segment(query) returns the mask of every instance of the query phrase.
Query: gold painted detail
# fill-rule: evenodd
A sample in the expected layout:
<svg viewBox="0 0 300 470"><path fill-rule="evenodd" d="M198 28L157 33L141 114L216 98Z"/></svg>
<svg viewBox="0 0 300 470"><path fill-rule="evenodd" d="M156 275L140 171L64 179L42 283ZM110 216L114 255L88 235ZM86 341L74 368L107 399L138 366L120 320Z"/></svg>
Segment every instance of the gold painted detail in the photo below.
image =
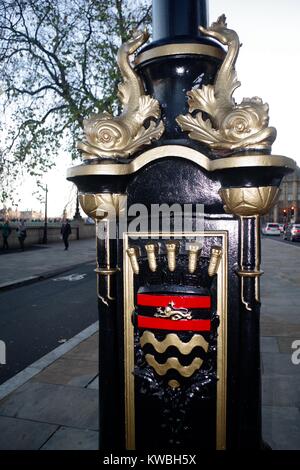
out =
<svg viewBox="0 0 300 470"><path fill-rule="evenodd" d="M161 307L157 308L157 312L153 315L156 317L167 318L173 320L193 319L190 311L186 308L175 308L175 304L172 300L164 309Z"/></svg>
<svg viewBox="0 0 300 470"><path fill-rule="evenodd" d="M202 335L197 334L193 335L193 336L189 342L184 342L179 339L178 335L173 333L167 334L163 341L158 341L153 333L145 330L141 337L140 342L142 347L147 343L151 344L158 353L164 353L170 346L174 346L179 350L181 354L186 355L190 354L195 347L202 347L206 353L208 349L208 342L204 339Z"/></svg>
<svg viewBox="0 0 300 470"><path fill-rule="evenodd" d="M213 149L222 151L227 150L256 148L255 149L270 149L276 137L276 129L268 126L269 119L268 112L269 108L267 103L263 103L259 97L245 98L237 105L232 95L236 88L240 86L235 69L235 64L238 56L240 45L239 38L236 32L227 28L226 17L223 15L207 29L200 26L199 28L202 33L219 41L224 45L228 46L228 50L222 65L219 70L214 85L205 85L198 89L194 89L188 92L189 114L178 116L176 120L183 131L188 131L190 138L204 143Z"/></svg>
<svg viewBox="0 0 300 470"><path fill-rule="evenodd" d="M178 359L174 357L168 358L166 362L163 364L158 363L155 359L153 355L146 354L145 358L148 363L155 371L158 375L162 376L166 374L170 369L174 369L178 371L180 375L187 378L193 376L191 375L202 366L203 360L199 358L195 358L190 365L186 366L181 365Z"/></svg>
<svg viewBox="0 0 300 470"><path fill-rule="evenodd" d="M168 383L169 387L173 389L179 388L180 387L180 383L176 380L169 380Z"/></svg>
<svg viewBox="0 0 300 470"><path fill-rule="evenodd" d="M194 273L197 267L197 261L202 249L202 245L194 243L189 243L186 248L188 253L188 270L190 274Z"/></svg>
<svg viewBox="0 0 300 470"><path fill-rule="evenodd" d="M180 245L178 241L172 240L166 242L167 257L168 263L168 267L169 271L174 272L176 268L176 255L178 254Z"/></svg>
<svg viewBox="0 0 300 470"><path fill-rule="evenodd" d="M98 274L104 276L108 276L113 275L120 271L120 268L116 267L118 268L96 268L94 271Z"/></svg>
<svg viewBox="0 0 300 470"><path fill-rule="evenodd" d="M250 153L242 157L234 156L212 160L200 152L186 146L174 145L164 145L147 150L130 162L126 163L113 163L83 164L72 167L67 170L67 179L78 176L101 175L128 175L133 174L147 165L147 164L163 158L168 158L172 157L183 158L193 162L209 172L239 167L243 168L252 167L282 167L291 170L295 170L297 166L295 161L288 157L277 155L269 155Z"/></svg>
<svg viewBox="0 0 300 470"><path fill-rule="evenodd" d="M151 141L159 139L164 131L164 125L162 121L157 121L160 117L160 109L159 102L148 95L145 94L141 79L134 70L130 61L130 56L143 44L148 40L148 32L137 31L132 38L121 46L118 52L117 60L119 68L123 78L123 82L119 86L119 97L123 107L123 113L119 116L115 117L106 112L99 114L94 114L88 119L84 121L84 129L86 141L78 143L78 147L84 154L84 159L91 159L99 157L128 157L143 146L151 143ZM148 122L147 126L144 126L146 119Z"/></svg>
<svg viewBox="0 0 300 470"><path fill-rule="evenodd" d="M230 188L220 189L219 193L225 205L224 208L228 213L232 213L239 216L248 216L262 215L266 214L276 202L279 195L279 187L266 186L264 187L254 187Z"/></svg>
<svg viewBox="0 0 300 470"><path fill-rule="evenodd" d="M239 270L241 271L237 271L238 276L242 277L246 277L255 278L262 276L264 273L264 271L253 271Z"/></svg>
<svg viewBox="0 0 300 470"><path fill-rule="evenodd" d="M205 232L197 232L197 236L205 238L212 237L220 237L222 241L223 254L221 261L219 275L217 278L217 313L220 319L220 324L218 330L217 367L217 394L216 433L216 450L222 450L226 449L227 396L227 335L228 281L228 231L207 231ZM124 349L125 361L124 365L125 403L124 409L125 415L125 428L126 450L135 450L135 381L133 372L134 368L134 328L132 322L132 313L135 307L134 300L134 278L133 273L126 250L127 249L131 238L137 234L128 232L123 234L124 246L123 256L124 270ZM173 235L169 232L141 232L139 236L145 238L154 237L170 237ZM183 232L177 235L184 237L194 237L194 232ZM160 151L164 152L167 147L173 147L177 148L181 146L166 146L160 147ZM185 146L181 149L187 149Z"/></svg>
<svg viewBox="0 0 300 470"><path fill-rule="evenodd" d="M218 269L221 261L222 255L222 248L218 246L213 246L211 249L211 253L209 265L208 270L208 275L211 277L217 274Z"/></svg>
<svg viewBox="0 0 300 470"><path fill-rule="evenodd" d="M138 258L140 254L140 250L139 247L135 246L137 247L131 247L126 250L129 257L132 269L134 273L135 274L139 274L139 267Z"/></svg>
<svg viewBox="0 0 300 470"><path fill-rule="evenodd" d="M152 272L155 272L157 268L156 256L158 252L158 245L155 243L148 243L145 245L146 253L147 251L147 256L149 268Z"/></svg>
<svg viewBox="0 0 300 470"><path fill-rule="evenodd" d="M110 264L110 244L109 240L111 235L110 222L111 217L115 217L119 215L122 210L126 207L126 197L121 194L99 193L97 194L79 194L79 200L80 204L85 213L96 221L96 248L98 245L98 231L102 226L102 231L105 238L105 247L101 248L101 255L103 258L105 266L100 268L98 262L98 257L96 260L97 287L98 298L106 305L108 305L108 301L115 300L111 294L111 287L112 283L111 276L115 275L121 269L117 266L113 268ZM106 298L105 298L99 294L99 276L106 278Z"/></svg>
<svg viewBox="0 0 300 470"><path fill-rule="evenodd" d="M125 200L125 196L115 193L116 194L106 193L99 193L97 194L79 194L79 200L80 204L84 212L90 217L94 219L99 220L109 217L110 214L115 215L120 213L120 211L124 209Z"/></svg>
<svg viewBox="0 0 300 470"><path fill-rule="evenodd" d="M216 47L204 44L190 43L178 43L176 44L168 44L150 49L137 55L135 59L135 64L140 65L146 61L151 60L155 58L177 55L188 55L192 54L197 55L204 55L216 58L222 60L225 56L225 52L218 47Z"/></svg>

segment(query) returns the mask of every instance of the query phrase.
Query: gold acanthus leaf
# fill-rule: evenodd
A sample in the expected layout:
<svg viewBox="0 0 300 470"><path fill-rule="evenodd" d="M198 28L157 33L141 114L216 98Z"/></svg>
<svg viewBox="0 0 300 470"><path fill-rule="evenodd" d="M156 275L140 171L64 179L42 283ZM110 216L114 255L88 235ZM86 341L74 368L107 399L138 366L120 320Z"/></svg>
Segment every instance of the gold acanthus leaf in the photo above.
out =
<svg viewBox="0 0 300 470"><path fill-rule="evenodd" d="M235 69L235 64L238 56L240 44L238 36L236 32L227 28L226 19L223 15L207 29L200 27L202 33L215 39L228 46L227 54L217 74L214 85L205 85L198 89L194 89L188 92L189 114L178 116L176 120L183 131L189 131L189 137L208 145L213 149L222 151L229 150L250 148L271 150L271 146L276 137L276 129L268 126L269 119L268 112L268 105L259 98L244 98L240 104L236 104L233 96L234 90L240 86Z"/></svg>
<svg viewBox="0 0 300 470"><path fill-rule="evenodd" d="M84 121L85 141L78 143L78 148L84 152L84 159L90 159L101 157L128 157L145 145L150 144L152 140L156 140L160 138L164 131L164 125L160 118L161 114L160 109L159 102L150 96L145 94L141 79L133 68L129 58L148 38L148 32L137 31L132 38L121 46L119 50L117 60L120 71L124 81L118 87L118 96L123 106L123 111L121 115L115 117L106 112L99 114L94 114L88 119Z"/></svg>

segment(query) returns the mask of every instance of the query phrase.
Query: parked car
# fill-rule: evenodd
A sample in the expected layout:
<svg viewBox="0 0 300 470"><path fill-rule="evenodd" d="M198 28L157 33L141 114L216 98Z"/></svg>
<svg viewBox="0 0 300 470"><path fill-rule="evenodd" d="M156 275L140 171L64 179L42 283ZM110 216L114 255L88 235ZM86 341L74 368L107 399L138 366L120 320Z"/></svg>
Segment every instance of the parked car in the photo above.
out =
<svg viewBox="0 0 300 470"><path fill-rule="evenodd" d="M292 241L300 240L300 224L289 224L285 229L284 233L283 234L283 239L289 240Z"/></svg>
<svg viewBox="0 0 300 470"><path fill-rule="evenodd" d="M262 234L265 235L280 235L280 231L279 224L277 223L267 223L262 229Z"/></svg>

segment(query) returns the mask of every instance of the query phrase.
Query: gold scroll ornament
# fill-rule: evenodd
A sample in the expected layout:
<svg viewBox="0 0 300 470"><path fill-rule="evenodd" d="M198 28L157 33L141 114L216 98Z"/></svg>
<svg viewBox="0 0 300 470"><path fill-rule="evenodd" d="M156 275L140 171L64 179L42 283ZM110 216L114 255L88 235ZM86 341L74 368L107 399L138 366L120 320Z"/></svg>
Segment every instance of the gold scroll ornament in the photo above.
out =
<svg viewBox="0 0 300 470"><path fill-rule="evenodd" d="M159 139L164 131L164 123L159 119L161 114L160 109L159 102L145 93L142 82L140 78L132 67L130 60L130 56L143 44L147 41L149 34L145 31L137 31L132 38L123 44L118 51L117 60L120 71L123 79L123 83L119 84L119 91L118 95L123 107L123 113L119 116L115 117L107 112L92 115L90 118L84 121L84 125L85 141L78 143L78 147L83 153L84 160L102 157L128 157L139 149L155 140ZM143 125L147 120L147 126Z"/></svg>
<svg viewBox="0 0 300 470"><path fill-rule="evenodd" d="M219 41L224 45L228 46L227 54L217 74L214 85L205 85L198 89L194 89L188 92L189 114L178 116L176 120L181 127L182 131L189 131L189 138L205 143L211 148L220 151L224 155L235 149L246 149L253 148L271 151L271 146L276 137L276 129L268 126L269 119L268 112L269 108L267 103L263 103L259 97L244 98L240 104L236 103L233 97L233 92L240 86L235 69L235 64L238 56L240 45L239 38L236 32L227 28L226 18L224 14L207 29L201 26L199 28L202 33Z"/></svg>

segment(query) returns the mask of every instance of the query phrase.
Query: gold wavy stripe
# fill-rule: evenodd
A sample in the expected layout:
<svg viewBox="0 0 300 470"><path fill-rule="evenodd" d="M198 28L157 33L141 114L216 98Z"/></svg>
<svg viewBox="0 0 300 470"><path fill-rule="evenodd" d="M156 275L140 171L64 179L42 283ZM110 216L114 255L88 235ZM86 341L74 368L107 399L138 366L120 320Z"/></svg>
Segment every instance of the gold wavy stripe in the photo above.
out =
<svg viewBox="0 0 300 470"><path fill-rule="evenodd" d="M164 364L160 364L155 360L154 355L146 354L145 358L149 365L154 368L154 369L158 375L165 375L169 369L174 369L178 371L180 375L187 378L191 376L195 371L201 367L203 360L199 358L195 358L190 365L186 366L181 365L178 359L174 357L168 358Z"/></svg>
<svg viewBox="0 0 300 470"><path fill-rule="evenodd" d="M158 341L153 333L146 330L141 337L140 342L142 347L147 343L151 344L158 353L164 353L169 346L175 346L179 350L181 354L187 355L197 346L202 347L207 353L208 347L208 342L204 339L202 335L195 334L189 342L182 342L176 334L172 333L167 335L163 341Z"/></svg>

